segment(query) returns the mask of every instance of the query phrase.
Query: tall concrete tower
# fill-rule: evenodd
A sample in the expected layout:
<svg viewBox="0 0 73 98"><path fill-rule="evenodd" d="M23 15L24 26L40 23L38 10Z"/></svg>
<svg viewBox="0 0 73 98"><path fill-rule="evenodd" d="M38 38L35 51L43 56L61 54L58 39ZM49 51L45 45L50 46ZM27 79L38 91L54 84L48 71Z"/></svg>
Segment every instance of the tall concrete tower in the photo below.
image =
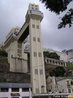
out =
<svg viewBox="0 0 73 98"><path fill-rule="evenodd" d="M40 10L39 12L39 8L38 5L32 4L30 4L26 15L26 19L25 22L22 27L16 34L15 32L17 31L13 31L13 33L9 33L9 37L6 39L5 44L5 48L8 53L8 57L10 65L10 71L17 72L15 71L20 72L22 72L27 73L28 71L27 65L28 66L30 66L31 81L32 85L32 90L34 94L39 93L37 94L42 93L46 93L46 86L45 71L44 65L43 52L41 45L41 26L40 24L43 18L43 14ZM26 40L28 36L29 34L29 42L30 48L29 52L30 56L30 65L29 63L25 63L27 62L27 58L26 57L28 56L25 56L23 45L25 39Z"/></svg>
<svg viewBox="0 0 73 98"><path fill-rule="evenodd" d="M45 73L44 64L43 53L41 45L41 36L40 38L41 30L41 24L40 26L41 21L43 18L43 12L42 14L39 10L39 6L34 4L30 4L26 15L26 23L30 24L29 25L29 29L30 41L30 61L31 75L31 79L32 85L33 89L32 87L33 93L46 93L46 88Z"/></svg>

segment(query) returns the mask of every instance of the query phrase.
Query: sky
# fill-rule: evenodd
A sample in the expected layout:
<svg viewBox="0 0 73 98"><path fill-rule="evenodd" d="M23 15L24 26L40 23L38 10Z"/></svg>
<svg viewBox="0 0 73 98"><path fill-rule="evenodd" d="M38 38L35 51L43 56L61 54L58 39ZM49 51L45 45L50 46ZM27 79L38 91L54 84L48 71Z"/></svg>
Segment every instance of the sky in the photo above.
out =
<svg viewBox="0 0 73 98"><path fill-rule="evenodd" d="M58 29L58 24L59 24L61 20L60 20L62 16L65 13L60 14L62 15L56 15L55 13L48 11L50 10L45 8L47 7L43 6L45 5L41 3L40 0L0 0L0 43L4 42L5 40L6 35L7 35L12 28L18 26L18 27L22 27L23 23L24 25L25 20L25 16L28 9L28 7L30 3L34 3L39 5L40 11L42 11L44 15L44 17L41 23L41 30L42 46L44 48L48 48L56 50L61 51L65 49L73 49L73 25L70 29L68 26L66 28ZM73 6L73 2L67 7L69 8Z"/></svg>

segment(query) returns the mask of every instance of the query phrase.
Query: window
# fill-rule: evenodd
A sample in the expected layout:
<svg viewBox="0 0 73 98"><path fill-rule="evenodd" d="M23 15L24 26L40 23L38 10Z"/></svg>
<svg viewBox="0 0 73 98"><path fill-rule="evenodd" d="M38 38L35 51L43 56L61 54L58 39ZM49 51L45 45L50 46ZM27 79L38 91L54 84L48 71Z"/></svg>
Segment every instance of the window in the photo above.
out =
<svg viewBox="0 0 73 98"><path fill-rule="evenodd" d="M38 28L36 29L39 29L39 25L35 26Z"/></svg>
<svg viewBox="0 0 73 98"><path fill-rule="evenodd" d="M62 65L63 65L62 61L61 64Z"/></svg>
<svg viewBox="0 0 73 98"><path fill-rule="evenodd" d="M41 89L41 93L44 93L44 86L42 84Z"/></svg>
<svg viewBox="0 0 73 98"><path fill-rule="evenodd" d="M69 85L69 81L67 81L67 87Z"/></svg>
<svg viewBox="0 0 73 98"><path fill-rule="evenodd" d="M18 43L18 48L21 48L22 46L22 44Z"/></svg>
<svg viewBox="0 0 73 98"><path fill-rule="evenodd" d="M43 74L43 70L41 68L40 70L40 74L42 75Z"/></svg>
<svg viewBox="0 0 73 98"><path fill-rule="evenodd" d="M39 57L41 57L41 53L40 52L38 53Z"/></svg>
<svg viewBox="0 0 73 98"><path fill-rule="evenodd" d="M68 92L71 93L71 89L68 89Z"/></svg>
<svg viewBox="0 0 73 98"><path fill-rule="evenodd" d="M11 58L13 58L13 55L11 55Z"/></svg>
<svg viewBox="0 0 73 98"><path fill-rule="evenodd" d="M17 52L20 53L22 52L21 49L18 49Z"/></svg>
<svg viewBox="0 0 73 98"><path fill-rule="evenodd" d="M53 62L54 64L54 61Z"/></svg>
<svg viewBox="0 0 73 98"><path fill-rule="evenodd" d="M36 10L38 10L37 6L35 9Z"/></svg>
<svg viewBox="0 0 73 98"><path fill-rule="evenodd" d="M28 92L29 90L29 88L22 88L22 92Z"/></svg>
<svg viewBox="0 0 73 98"><path fill-rule="evenodd" d="M57 64L57 60L55 63Z"/></svg>
<svg viewBox="0 0 73 98"><path fill-rule="evenodd" d="M32 9L34 9L34 5L32 3Z"/></svg>
<svg viewBox="0 0 73 98"><path fill-rule="evenodd" d="M40 42L40 38L37 38L38 42Z"/></svg>
<svg viewBox="0 0 73 98"><path fill-rule="evenodd" d="M71 85L73 85L73 81L71 81Z"/></svg>
<svg viewBox="0 0 73 98"><path fill-rule="evenodd" d="M0 88L0 91L3 92L8 92L8 88Z"/></svg>
<svg viewBox="0 0 73 98"><path fill-rule="evenodd" d="M47 64L49 62L48 58L47 60Z"/></svg>
<svg viewBox="0 0 73 98"><path fill-rule="evenodd" d="M33 41L36 41L36 39L37 38L33 37Z"/></svg>
<svg viewBox="0 0 73 98"><path fill-rule="evenodd" d="M38 56L37 55L36 51L35 53L34 51L34 57Z"/></svg>
<svg viewBox="0 0 73 98"><path fill-rule="evenodd" d="M36 88L36 93L39 93L39 88Z"/></svg>
<svg viewBox="0 0 73 98"><path fill-rule="evenodd" d="M35 74L38 74L38 69L35 69Z"/></svg>
<svg viewBox="0 0 73 98"><path fill-rule="evenodd" d="M51 59L50 62L51 64Z"/></svg>
<svg viewBox="0 0 73 98"><path fill-rule="evenodd" d="M32 24L32 28L35 28L35 26L36 25Z"/></svg>
<svg viewBox="0 0 73 98"><path fill-rule="evenodd" d="M12 88L12 92L19 92L19 88Z"/></svg>

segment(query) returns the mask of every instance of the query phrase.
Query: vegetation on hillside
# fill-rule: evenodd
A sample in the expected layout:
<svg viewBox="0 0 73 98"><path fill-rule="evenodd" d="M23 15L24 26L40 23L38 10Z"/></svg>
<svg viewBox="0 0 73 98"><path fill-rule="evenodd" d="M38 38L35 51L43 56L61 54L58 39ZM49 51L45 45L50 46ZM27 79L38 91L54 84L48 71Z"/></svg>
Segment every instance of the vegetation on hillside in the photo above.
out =
<svg viewBox="0 0 73 98"><path fill-rule="evenodd" d="M2 56L3 57L7 57L8 55L6 51L5 50L1 50L0 48L0 58Z"/></svg>
<svg viewBox="0 0 73 98"><path fill-rule="evenodd" d="M63 77L65 73L65 71L64 67L59 66L57 67L56 68L51 71L53 72L50 72L50 76L61 77Z"/></svg>
<svg viewBox="0 0 73 98"><path fill-rule="evenodd" d="M66 69L73 70L73 64L72 63L68 63L66 67Z"/></svg>
<svg viewBox="0 0 73 98"><path fill-rule="evenodd" d="M46 57L51 58L59 60L60 58L59 54L58 56L57 53L53 52L45 51L43 53L45 58Z"/></svg>

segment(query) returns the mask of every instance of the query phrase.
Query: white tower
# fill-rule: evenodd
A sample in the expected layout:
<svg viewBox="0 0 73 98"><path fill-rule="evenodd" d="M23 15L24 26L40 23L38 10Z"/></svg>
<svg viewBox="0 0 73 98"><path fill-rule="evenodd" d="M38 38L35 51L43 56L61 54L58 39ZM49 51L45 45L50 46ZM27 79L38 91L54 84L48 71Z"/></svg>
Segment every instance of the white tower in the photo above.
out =
<svg viewBox="0 0 73 98"><path fill-rule="evenodd" d="M33 93L46 93L46 83L45 79L46 81L45 76L45 71L44 64L43 53L41 45L41 40L40 36L41 32L41 28L40 24L42 19L43 19L43 13L40 12L39 9L38 5L32 4L31 5L30 3L29 8L26 15L26 21L29 25L29 29L30 41L30 61L31 73L31 77L32 87Z"/></svg>
<svg viewBox="0 0 73 98"><path fill-rule="evenodd" d="M32 4L30 4L26 15L26 19L25 22L22 27L17 33L18 34L15 34L15 30L13 33L9 33L12 35L9 35L9 36L5 42L5 48L7 52L8 50L8 57L10 65L10 71L25 72L23 73L27 72L28 68L27 69L27 65L25 58L28 56L25 56L24 52L23 43L24 41L28 36L29 35L30 52L30 64L27 64L29 65L30 65L31 80L32 86L32 90L34 94L39 93L37 94L42 93L46 93L46 86L45 71L44 65L43 52L41 45L41 36L40 38L41 32L41 28L40 24L43 18L43 13L40 12L39 9L38 5Z"/></svg>

